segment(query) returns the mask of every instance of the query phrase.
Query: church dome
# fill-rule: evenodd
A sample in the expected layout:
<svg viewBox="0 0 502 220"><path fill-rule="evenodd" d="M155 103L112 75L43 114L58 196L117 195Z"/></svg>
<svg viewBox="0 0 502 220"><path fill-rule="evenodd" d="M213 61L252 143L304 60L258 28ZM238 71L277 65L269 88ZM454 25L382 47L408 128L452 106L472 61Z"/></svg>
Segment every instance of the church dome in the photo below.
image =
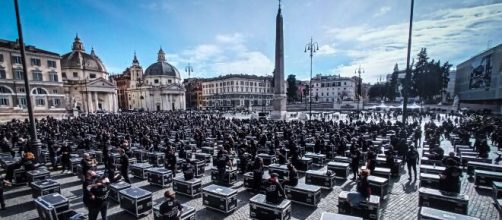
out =
<svg viewBox="0 0 502 220"><path fill-rule="evenodd" d="M100 59L95 53L93 48L90 54L84 52L85 50L82 43L77 35L73 44L71 52L63 55L61 60L61 64L62 68L78 69L82 69L106 73L106 69L104 65Z"/></svg>
<svg viewBox="0 0 502 220"><path fill-rule="evenodd" d="M145 76L169 76L177 78L180 78L180 74L178 70L172 65L165 61L165 54L161 48L158 53L158 61L155 63L149 66L145 71Z"/></svg>

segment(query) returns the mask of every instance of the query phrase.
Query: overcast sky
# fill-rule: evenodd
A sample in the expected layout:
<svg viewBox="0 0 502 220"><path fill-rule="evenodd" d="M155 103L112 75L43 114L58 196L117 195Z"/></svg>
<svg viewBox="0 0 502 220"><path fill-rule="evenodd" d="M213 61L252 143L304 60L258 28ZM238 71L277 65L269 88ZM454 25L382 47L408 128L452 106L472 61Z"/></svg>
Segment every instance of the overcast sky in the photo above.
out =
<svg viewBox="0 0 502 220"><path fill-rule="evenodd" d="M106 66L109 72L120 73L130 65L135 50L141 65L145 68L155 62L160 45L167 54L167 60L176 66L186 79L185 67L189 61L194 69L194 77L207 77L235 73L270 75L274 67L275 21L278 4L275 0L64 0L19 0L26 43L62 54L69 52L76 33L78 33L88 53L93 47ZM319 45L319 51L314 57L313 74L339 74L352 77L359 64L365 71L363 80L375 83L380 77L392 71L394 64L398 63L401 69L405 67L410 0L283 0L282 4L284 20L286 74L295 74L300 79L309 79L309 56L303 51L311 36ZM426 47L431 58L450 61L454 66L491 46L502 43L502 0L415 0L412 54L416 55L421 47ZM16 40L17 36L13 0L0 1L0 39Z"/></svg>

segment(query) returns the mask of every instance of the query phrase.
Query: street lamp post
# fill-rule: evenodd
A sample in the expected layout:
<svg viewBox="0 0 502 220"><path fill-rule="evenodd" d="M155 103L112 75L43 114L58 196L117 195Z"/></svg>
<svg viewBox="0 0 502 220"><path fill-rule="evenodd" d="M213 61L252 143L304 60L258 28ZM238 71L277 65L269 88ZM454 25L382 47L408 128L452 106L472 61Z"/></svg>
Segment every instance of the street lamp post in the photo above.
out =
<svg viewBox="0 0 502 220"><path fill-rule="evenodd" d="M31 147L30 151L35 155L35 159L39 161L40 155L40 151L41 143L37 136L36 127L33 111L32 101L30 95L30 87L28 79L26 59L24 42L20 17L18 2L17 0L14 0L16 17L18 33L19 43L22 61L24 80L24 84L26 97L26 101L28 110L29 124L29 129L31 141Z"/></svg>
<svg viewBox="0 0 502 220"><path fill-rule="evenodd" d="M355 69L355 74L358 74L357 84L356 93L357 101L358 101L357 106L357 110L359 113L360 109L360 104L362 92L362 82L361 73L365 73L365 70L360 68L362 67L360 65L359 67L356 71Z"/></svg>
<svg viewBox="0 0 502 220"><path fill-rule="evenodd" d="M411 45L412 41L412 26L413 18L414 4L414 0L411 0L410 16L409 25L408 43L407 52L407 63L405 79L405 83L403 91L404 91L403 98L403 116L402 120L403 124L406 123L407 119L407 105L409 92L410 84L411 73L410 62Z"/></svg>
<svg viewBox="0 0 502 220"><path fill-rule="evenodd" d="M312 37L311 38L310 42L306 44L304 53L305 52L306 54L308 51L310 58L310 73L309 92L309 115L309 120L311 120L312 114L312 72L312 65L313 57L314 53L318 51L319 49L318 44L317 42L313 42Z"/></svg>
<svg viewBox="0 0 502 220"><path fill-rule="evenodd" d="M188 104L190 111L191 113L191 95L192 97L191 90L193 89L192 86L193 86L191 82L190 81L188 82L189 88L188 95L189 101L188 99L189 105ZM192 72L193 72L193 68L190 64L189 62L188 64L185 68L185 72L189 73L188 74L188 78L189 80Z"/></svg>

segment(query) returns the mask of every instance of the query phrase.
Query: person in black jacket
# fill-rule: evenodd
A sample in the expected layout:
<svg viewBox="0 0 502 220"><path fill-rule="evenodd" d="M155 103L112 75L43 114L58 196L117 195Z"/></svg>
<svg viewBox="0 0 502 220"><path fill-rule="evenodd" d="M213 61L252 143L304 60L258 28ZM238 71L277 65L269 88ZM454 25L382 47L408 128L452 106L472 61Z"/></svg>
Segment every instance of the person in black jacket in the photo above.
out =
<svg viewBox="0 0 502 220"><path fill-rule="evenodd" d="M376 155L374 151L370 150L369 150L367 154L367 158L366 167L370 172L370 173L374 171L376 167Z"/></svg>
<svg viewBox="0 0 502 220"><path fill-rule="evenodd" d="M456 166L456 162L454 161L455 160L450 158L446 161L447 167L440 175L440 189L444 191L458 193L460 192L460 180L461 170Z"/></svg>
<svg viewBox="0 0 502 220"><path fill-rule="evenodd" d="M277 173L272 173L270 178L268 180L265 187L266 191L266 201L272 203L280 203L285 197L285 193L283 188L279 182Z"/></svg>
<svg viewBox="0 0 502 220"><path fill-rule="evenodd" d="M87 182L86 185L84 193L84 200L87 200L87 207L89 211L89 220L96 220L100 212L102 220L107 220L108 198L110 188L109 185L110 183L108 178L104 176L96 176L95 173L90 175L92 183ZM92 170L88 172L93 172Z"/></svg>
<svg viewBox="0 0 502 220"><path fill-rule="evenodd" d="M30 152L26 152L20 160L15 163L8 165L6 169L6 174L5 178L3 182L5 186L9 186L13 185L11 184L14 174L14 170L17 169L21 168L23 166L25 170L26 171L30 171L35 169L35 159L34 154Z"/></svg>
<svg viewBox="0 0 502 220"><path fill-rule="evenodd" d="M408 151L406 154L406 160L408 171L409 176L408 180L411 180L412 178L412 169L413 169L415 181L417 180L417 171L416 166L418 162L419 153L417 151L414 146L410 146Z"/></svg>
<svg viewBox="0 0 502 220"><path fill-rule="evenodd" d="M63 172L64 174L67 170L70 174L72 172L71 170L70 163L71 165L70 159L70 155L72 151L71 147L66 143L63 143L63 144L60 150L61 152L62 174Z"/></svg>
<svg viewBox="0 0 502 220"><path fill-rule="evenodd" d="M120 171L122 178L123 176L124 181L130 184L132 182L130 182L128 174L129 170L129 157L125 153L124 149L119 149L120 159Z"/></svg>
<svg viewBox="0 0 502 220"><path fill-rule="evenodd" d="M216 158L217 160L217 167L220 181L224 181L225 176L226 172L226 165L231 166L230 159L227 153L224 149L221 149L218 153Z"/></svg>
<svg viewBox="0 0 502 220"><path fill-rule="evenodd" d="M170 150L166 150L165 164L165 168L169 170L171 170L173 178L176 176L176 165L177 159L176 161L176 156L173 149L168 149Z"/></svg>
<svg viewBox="0 0 502 220"><path fill-rule="evenodd" d="M182 213L182 206L179 202L175 197L175 192L171 190L167 190L164 194L164 196L166 200L160 205L159 210L161 217L162 220L179 220Z"/></svg>
<svg viewBox="0 0 502 220"><path fill-rule="evenodd" d="M356 180L357 174L359 167L359 163L361 158L361 154L358 148L354 148L352 152L351 153L351 168L353 172L353 176L352 180Z"/></svg>
<svg viewBox="0 0 502 220"><path fill-rule="evenodd" d="M371 194L371 189L368 182L367 178L370 174L369 170L365 169L361 170L356 189L358 191L348 193L347 197L347 201L348 201L351 207L358 207L362 201L367 200Z"/></svg>
<svg viewBox="0 0 502 220"><path fill-rule="evenodd" d="M255 192L260 192L261 189L262 179L264 172L264 166L262 158L256 157L253 165L253 179L254 183L253 188Z"/></svg>
<svg viewBox="0 0 502 220"><path fill-rule="evenodd" d="M183 164L182 169L184 175L184 179L186 180L190 180L194 178L194 167L191 163L189 158L185 158L186 162Z"/></svg>
<svg viewBox="0 0 502 220"><path fill-rule="evenodd" d="M2 177L0 175L0 181L1 179L0 184L0 206L1 210L5 210L6 206L5 204L3 192L4 192L3 187L4 184L3 183Z"/></svg>
<svg viewBox="0 0 502 220"><path fill-rule="evenodd" d="M288 173L288 178L285 178L283 182L283 186L287 185L292 186L296 186L298 183L299 176L297 171L293 164L289 163L287 166L289 172Z"/></svg>

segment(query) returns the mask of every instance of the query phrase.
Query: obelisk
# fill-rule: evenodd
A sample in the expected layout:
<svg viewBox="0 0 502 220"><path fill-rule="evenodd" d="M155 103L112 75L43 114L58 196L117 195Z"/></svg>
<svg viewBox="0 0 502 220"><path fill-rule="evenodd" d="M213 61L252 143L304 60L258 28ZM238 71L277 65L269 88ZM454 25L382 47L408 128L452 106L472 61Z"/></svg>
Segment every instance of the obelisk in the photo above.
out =
<svg viewBox="0 0 502 220"><path fill-rule="evenodd" d="M284 69L284 50L283 27L283 18L281 12L281 4L279 0L279 4L278 11L276 19L276 31L275 58L274 81L274 93L272 103L273 108L270 117L273 120L281 120L285 119L286 113L286 105L287 97L285 92Z"/></svg>

